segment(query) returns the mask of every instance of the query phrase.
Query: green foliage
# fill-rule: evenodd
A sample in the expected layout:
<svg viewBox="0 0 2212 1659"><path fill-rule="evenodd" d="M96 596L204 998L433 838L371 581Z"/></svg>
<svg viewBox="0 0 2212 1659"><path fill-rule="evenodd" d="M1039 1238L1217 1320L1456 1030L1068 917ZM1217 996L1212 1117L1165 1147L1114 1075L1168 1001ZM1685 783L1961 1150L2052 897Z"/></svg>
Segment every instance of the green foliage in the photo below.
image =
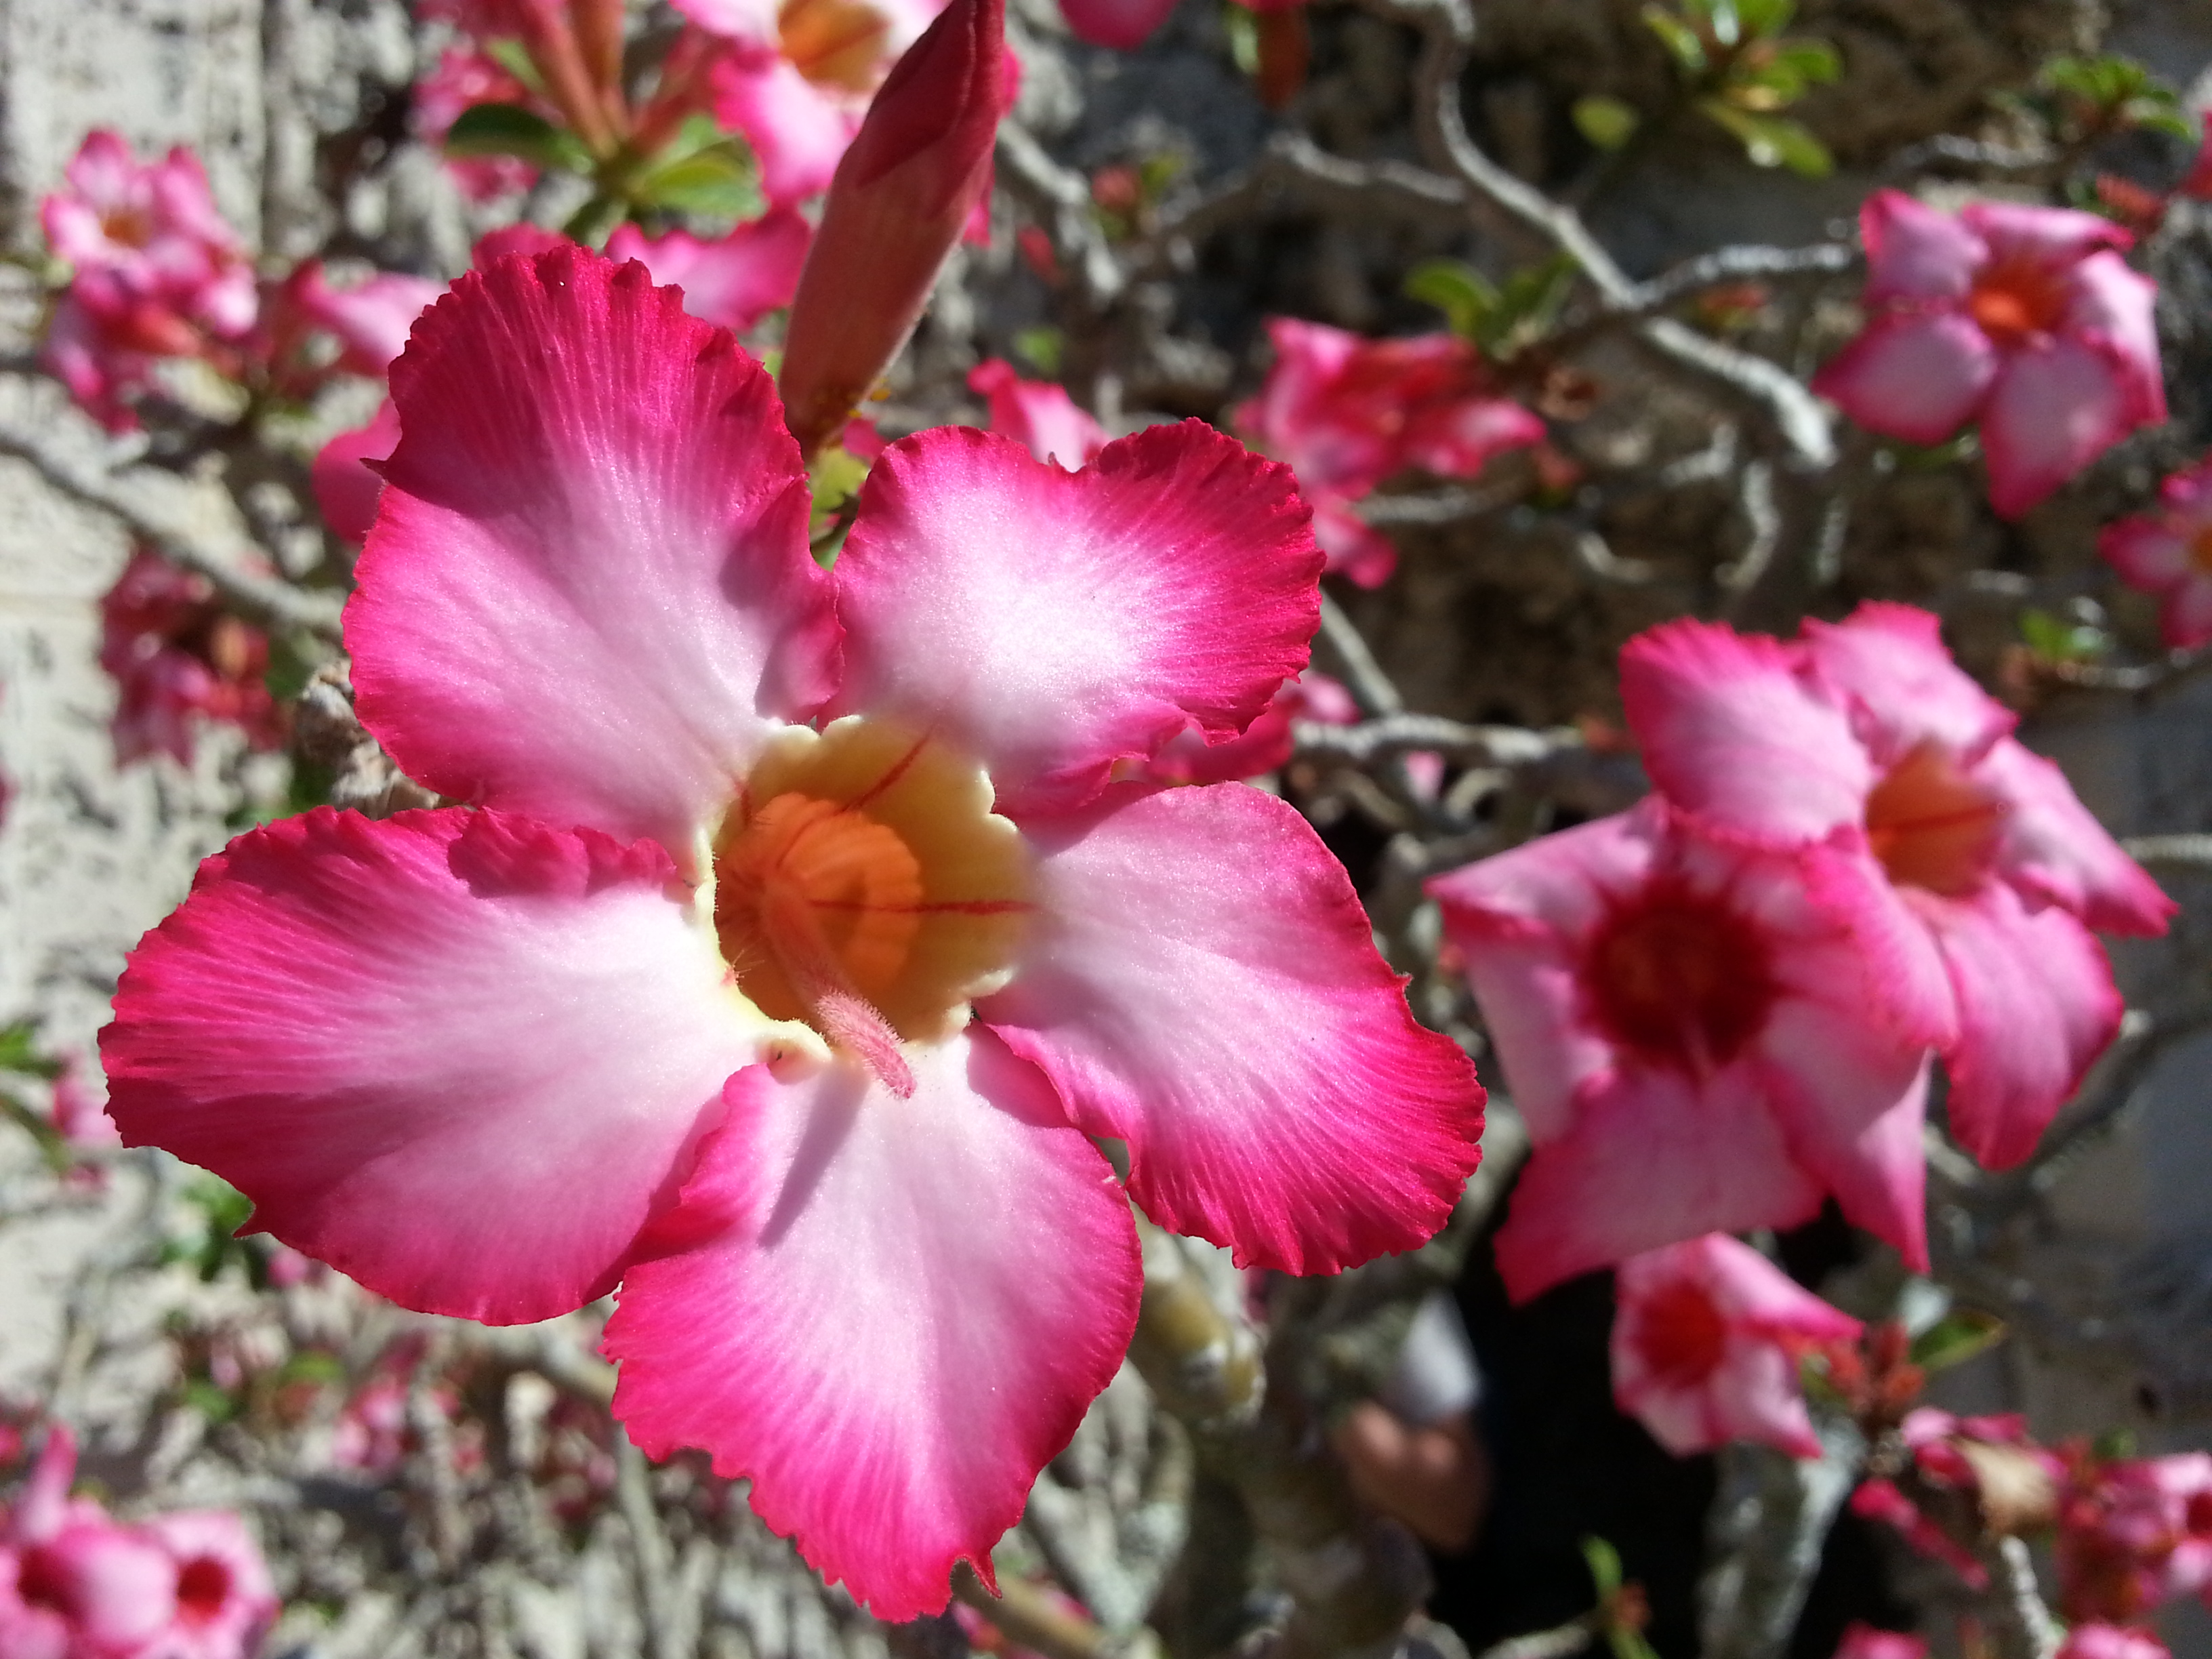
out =
<svg viewBox="0 0 2212 1659"><path fill-rule="evenodd" d="M1594 1582L1606 1639L1614 1659L1659 1659L1641 1631L1645 1605L1640 1589L1625 1582L1619 1551L1604 1539L1590 1536L1582 1540L1582 1549Z"/></svg>
<svg viewBox="0 0 2212 1659"><path fill-rule="evenodd" d="M758 217L765 210L752 153L742 139L723 132L708 116L696 113L686 119L676 139L631 179L621 191L634 206L736 221Z"/></svg>
<svg viewBox="0 0 2212 1659"><path fill-rule="evenodd" d="M1643 20L1663 45L1700 112L1737 138L1755 166L1785 167L1802 177L1820 178L1833 171L1833 160L1820 141L1800 122L1777 113L1800 100L1814 86L1838 82L1844 66L1835 48L1823 40L1782 35L1795 14L1795 0L1680 0L1673 10L1653 0L1644 8Z"/></svg>
<svg viewBox="0 0 2212 1659"><path fill-rule="evenodd" d="M1605 151L1617 150L1626 145L1641 124L1641 117L1632 106L1620 100L1601 94L1592 94L1578 99L1571 107L1571 117L1578 131L1594 147Z"/></svg>
<svg viewBox="0 0 2212 1659"><path fill-rule="evenodd" d="M2112 639L2104 629L2093 624L2065 618L2040 609L2031 608L2022 611L2018 623L2023 641L2038 657L2058 664L2094 661L2110 652Z"/></svg>
<svg viewBox="0 0 2212 1659"><path fill-rule="evenodd" d="M485 103L471 106L455 120L445 137L444 151L451 158L514 156L544 170L589 173L593 159L579 137L526 107L514 104Z"/></svg>
<svg viewBox="0 0 2212 1659"><path fill-rule="evenodd" d="M518 38L507 37L490 40L485 44L485 50L496 64L534 94L546 95L544 83L526 48Z"/></svg>
<svg viewBox="0 0 2212 1659"><path fill-rule="evenodd" d="M252 1216L252 1200L216 1176L204 1175L185 1188L182 1197L194 1214L185 1233L166 1241L159 1258L164 1264L180 1263L190 1266L203 1282L212 1282L228 1267L236 1264L257 1289L266 1285L265 1263L262 1255L235 1235Z"/></svg>
<svg viewBox="0 0 2212 1659"><path fill-rule="evenodd" d="M809 464L809 478L814 495L810 522L810 539L814 557L825 568L832 568L849 525L848 509L869 472L872 463L851 453L840 444L826 445Z"/></svg>
<svg viewBox="0 0 2212 1659"><path fill-rule="evenodd" d="M1039 325L1018 331L1012 341L1013 350L1039 374L1048 380L1058 380L1064 357L1065 337L1061 330L1050 325Z"/></svg>
<svg viewBox="0 0 2212 1659"><path fill-rule="evenodd" d="M1475 343L1486 356L1501 360L1510 358L1550 329L1573 285L1577 268L1571 257L1563 254L1513 273L1498 285L1462 262L1448 259L1426 260L1415 267L1407 280L1407 295L1442 310L1452 331Z"/></svg>
<svg viewBox="0 0 2212 1659"><path fill-rule="evenodd" d="M0 1029L0 1070L51 1081L59 1077L64 1069L63 1064L40 1053L36 1023L28 1019L17 1021Z"/></svg>
<svg viewBox="0 0 2212 1659"><path fill-rule="evenodd" d="M2053 126L2082 136L2097 136L2133 130L2159 131L2185 140L2197 137L2175 92L2138 62L2117 56L2089 58L2062 56L2045 64L2037 81Z"/></svg>
<svg viewBox="0 0 2212 1659"><path fill-rule="evenodd" d="M1222 20L1233 61L1240 71L1249 77L1255 77L1259 72L1260 60L1256 16L1251 10L1232 0L1225 0L1222 10Z"/></svg>
<svg viewBox="0 0 2212 1659"><path fill-rule="evenodd" d="M1833 171L1832 157L1820 141L1800 123L1789 118L1756 113L1735 107L1718 99L1699 100L1699 106L1712 120L1734 134L1743 143L1747 157L1758 167L1782 166L1801 177L1820 179Z"/></svg>
<svg viewBox="0 0 2212 1659"><path fill-rule="evenodd" d="M1951 1311L1912 1341L1907 1358L1923 1370L1931 1373L1959 1364L1995 1347L2006 1335L2006 1328L2002 1321L1978 1310L1961 1308Z"/></svg>

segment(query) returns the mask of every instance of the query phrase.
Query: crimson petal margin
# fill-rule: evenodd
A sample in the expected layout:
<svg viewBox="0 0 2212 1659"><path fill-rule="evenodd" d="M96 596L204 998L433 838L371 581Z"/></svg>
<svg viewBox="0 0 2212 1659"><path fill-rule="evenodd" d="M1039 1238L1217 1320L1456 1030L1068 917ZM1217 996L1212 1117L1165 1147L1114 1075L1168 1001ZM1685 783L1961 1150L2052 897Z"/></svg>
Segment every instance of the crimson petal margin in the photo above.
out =
<svg viewBox="0 0 2212 1659"><path fill-rule="evenodd" d="M1447 1219L1479 1158L1484 1091L1458 1046L1413 1020L1399 980L1375 952L1369 924L1342 868L1292 807L1256 789L1232 784L1151 791L1119 786L1085 813L1024 823L1037 863L1038 929L1012 985L978 1006L977 1016L1054 1080L1079 1128L1129 1143L1131 1194L1160 1225L1231 1247L1238 1261L1297 1273L1326 1273L1423 1243Z"/></svg>
<svg viewBox="0 0 2212 1659"><path fill-rule="evenodd" d="M763 1022L727 991L722 965L670 892L674 866L651 842L624 848L594 832L558 832L503 813L435 810L376 821L324 808L245 835L203 866L191 896L133 952L100 1043L112 1116L130 1145L158 1145L226 1178L254 1200L256 1225L406 1307L501 1324L563 1314L610 1289L636 1236L733 1072L751 1062Z"/></svg>
<svg viewBox="0 0 2212 1659"><path fill-rule="evenodd" d="M983 762L1008 815L1078 805L1103 787L1115 760L1146 759L1191 722L1211 740L1240 732L1264 710L1283 681L1304 669L1318 616L1322 559L1290 471L1194 421L1119 439L1075 474L1036 459L1017 441L967 428L932 428L890 446L872 470L836 572L847 675L837 711L894 716L936 732Z"/></svg>
<svg viewBox="0 0 2212 1659"><path fill-rule="evenodd" d="M344 620L361 716L408 774L447 796L632 838L653 835L683 859L698 827L721 806L768 728L813 712L833 690L836 633L827 578L808 555L809 490L769 378L727 333L685 315L677 290L653 288L644 268L567 246L465 276L420 321L391 379L402 433Z"/></svg>
<svg viewBox="0 0 2212 1659"><path fill-rule="evenodd" d="M1019 1517L1033 1481L1117 1370L1135 1322L1141 1274L1133 1217L1104 1158L1066 1123L1046 1081L986 1032L971 1031L940 1046L908 1049L917 1089L902 1101L846 1061L786 1087L757 1067L731 1081L728 1117L704 1146L678 1206L653 1226L606 1329L605 1350L623 1366L613 1408L648 1456L690 1445L709 1450L719 1474L751 1479L754 1509L831 1583L841 1581L879 1618L896 1622L943 1608L955 1560L966 1557L990 1583L990 1548Z"/></svg>

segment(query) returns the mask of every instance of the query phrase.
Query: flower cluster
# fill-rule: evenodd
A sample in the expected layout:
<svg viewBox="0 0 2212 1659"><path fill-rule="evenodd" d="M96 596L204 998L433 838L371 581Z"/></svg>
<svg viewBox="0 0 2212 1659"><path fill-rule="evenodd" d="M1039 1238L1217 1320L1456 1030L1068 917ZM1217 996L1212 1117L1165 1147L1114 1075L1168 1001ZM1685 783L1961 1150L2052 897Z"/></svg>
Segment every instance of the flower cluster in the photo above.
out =
<svg viewBox="0 0 2212 1659"><path fill-rule="evenodd" d="M1277 317L1267 324L1276 358L1258 393L1234 413L1237 428L1263 451L1289 464L1315 514L1315 532L1332 569L1364 586L1381 584L1395 567L1396 551L1389 539L1361 521L1353 506L1382 482L1413 468L1449 477L1473 477L1498 453L1540 442L1547 431L1539 416L1491 388L1476 347L1452 333L1371 341L1336 328Z"/></svg>
<svg viewBox="0 0 2212 1659"><path fill-rule="evenodd" d="M2138 1619L2169 1599L2196 1595L2212 1605L2212 1455L2195 1452L2148 1459L2077 1460L2061 1506L2057 1553L2063 1605L2074 1617L2124 1622Z"/></svg>
<svg viewBox="0 0 2212 1659"><path fill-rule="evenodd" d="M208 578L179 569L151 550L140 548L100 603L102 632L100 663L117 684L118 703L111 724L118 764L127 764L155 753L167 753L180 764L191 764L198 721L215 720L238 726L256 748L278 747L284 731L280 710L265 684L270 645L264 634L230 614L220 603Z"/></svg>
<svg viewBox="0 0 2212 1659"><path fill-rule="evenodd" d="M1129 1193L1156 1220L1288 1273L1324 1272L1422 1240L1443 1222L1476 1159L1482 1092L1457 1046L1414 1024L1341 869L1292 809L1247 787L1115 783L1193 724L1209 740L1243 732L1304 662L1322 561L1287 473L1194 422L1118 440L1073 474L989 434L937 428L890 445L874 465L833 574L809 556L806 478L760 367L632 266L566 247L466 276L420 323L392 379L400 429L345 623L362 720L406 770L461 806L371 821L322 810L247 834L204 866L191 899L134 953L102 1047L122 1132L214 1169L255 1200L257 1224L405 1306L501 1322L548 1318L621 1285L605 1346L623 1365L615 1411L649 1453L697 1445L817 1567L894 1620L943 1606L955 1560L986 1564L1035 1477L1119 1364L1135 1314L1139 1263L1128 1206L1091 1134L1127 1144Z"/></svg>
<svg viewBox="0 0 2212 1659"><path fill-rule="evenodd" d="M248 1659L278 1609L277 1597L259 1552L235 1514L214 1511L172 1511L135 1524L118 1522L93 1500L69 1496L77 1456L74 1436L66 1425L53 1425L26 1486L0 1521L0 1652L19 1659Z"/></svg>
<svg viewBox="0 0 2212 1659"><path fill-rule="evenodd" d="M2117 1029L2122 1007L2094 930L2160 933L2173 906L2084 810L2057 770L2010 736L2014 719L1953 664L1928 613L1869 604L1840 625L1814 623L1787 643L1686 620L1639 635L1622 653L1623 702L1658 793L1628 813L1553 836L1431 882L1537 1146L1497 1247L1516 1295L1706 1231L1797 1224L1832 1194L1847 1217L1925 1266L1922 1122L1930 1051L1946 1062L1951 1132L1991 1168L2018 1164Z"/></svg>

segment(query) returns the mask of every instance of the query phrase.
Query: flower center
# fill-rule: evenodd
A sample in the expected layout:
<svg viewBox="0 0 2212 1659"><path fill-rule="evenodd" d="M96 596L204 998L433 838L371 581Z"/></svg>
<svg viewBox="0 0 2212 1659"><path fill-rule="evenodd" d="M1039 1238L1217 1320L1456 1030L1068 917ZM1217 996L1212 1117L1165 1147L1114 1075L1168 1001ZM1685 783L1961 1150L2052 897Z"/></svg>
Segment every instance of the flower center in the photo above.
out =
<svg viewBox="0 0 2212 1659"><path fill-rule="evenodd" d="M203 1624L213 1621L222 1611L230 1595L231 1578L229 1569L219 1560L210 1557L198 1557L185 1564L179 1574L176 1593L179 1614L187 1622Z"/></svg>
<svg viewBox="0 0 2212 1659"><path fill-rule="evenodd" d="M866 0L787 0L779 15L779 50L809 82L859 94L871 93L880 78L890 24L889 16Z"/></svg>
<svg viewBox="0 0 2212 1659"><path fill-rule="evenodd" d="M1870 847L1893 883L1954 896L1972 890L1983 879L1996 854L2003 814L2002 804L1981 789L1954 760L1932 744L1923 744L1883 777L1868 797L1866 826Z"/></svg>
<svg viewBox="0 0 2212 1659"><path fill-rule="evenodd" d="M1777 992L1766 948L1753 924L1718 899L1664 885L1613 913L1592 941L1586 972L1597 1018L1613 1037L1645 1059L1695 1072L1728 1065L1763 1027Z"/></svg>
<svg viewBox="0 0 2212 1659"><path fill-rule="evenodd" d="M2068 305L2067 288L2061 275L2028 259L2016 257L1994 263L1981 273L1967 299L1967 310L1976 323L2000 346L2017 346L2033 336L2054 331L2063 319Z"/></svg>
<svg viewBox="0 0 2212 1659"><path fill-rule="evenodd" d="M970 1001L1006 983L1031 905L1028 858L1015 826L992 812L993 790L984 772L933 740L878 722L848 717L818 733L796 727L778 734L754 768L714 839L714 924L720 949L743 993L769 1018L806 1021L835 1046L864 1060L896 1092L912 1091L900 1042L942 1041L965 1024Z"/></svg>
<svg viewBox="0 0 2212 1659"><path fill-rule="evenodd" d="M1644 1298L1633 1340L1638 1352L1657 1382L1672 1388L1691 1388L1705 1382L1719 1367L1726 1353L1728 1327L1724 1317L1704 1287L1688 1280L1675 1280L1662 1285Z"/></svg>
<svg viewBox="0 0 2212 1659"><path fill-rule="evenodd" d="M150 215L142 208L125 207L112 210L102 215L100 221L102 233L108 240L117 245L138 249L145 248L153 240L154 228Z"/></svg>
<svg viewBox="0 0 2212 1659"><path fill-rule="evenodd" d="M25 1604L74 1619L77 1604L73 1583L50 1548L34 1547L25 1552L19 1559L15 1593Z"/></svg>

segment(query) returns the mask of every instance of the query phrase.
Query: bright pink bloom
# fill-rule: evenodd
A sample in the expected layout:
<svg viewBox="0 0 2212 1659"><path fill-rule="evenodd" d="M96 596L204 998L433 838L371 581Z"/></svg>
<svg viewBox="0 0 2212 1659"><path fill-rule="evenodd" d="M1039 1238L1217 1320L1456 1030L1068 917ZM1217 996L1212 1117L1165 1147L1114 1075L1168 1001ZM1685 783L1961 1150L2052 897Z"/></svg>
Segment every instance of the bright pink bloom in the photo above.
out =
<svg viewBox="0 0 2212 1659"><path fill-rule="evenodd" d="M1004 0L954 0L884 80L851 148L840 161L790 313L778 382L792 432L808 457L837 431L896 356L919 319L940 268L991 184L994 138L1005 104Z"/></svg>
<svg viewBox="0 0 2212 1659"><path fill-rule="evenodd" d="M1108 441L1105 432L1090 414L1077 405L1061 385L1021 380L1006 360L993 358L978 366L968 377L969 388L988 400L990 430L1021 441L1039 460L1054 460L1070 471L1088 464Z"/></svg>
<svg viewBox="0 0 2212 1659"><path fill-rule="evenodd" d="M343 288L331 288L319 260L309 260L296 269L280 290L282 301L307 325L334 336L342 349L335 367L346 372L380 379L405 345L412 324L444 289L442 283L398 273L378 272Z"/></svg>
<svg viewBox="0 0 2212 1659"><path fill-rule="evenodd" d="M65 1425L52 1425L38 1462L0 1532L0 1653L12 1659L131 1659L158 1651L154 1645L173 1625L176 1610L177 1565L167 1552L140 1529L118 1525L94 1503L69 1498L76 1462L76 1439Z"/></svg>
<svg viewBox="0 0 2212 1659"><path fill-rule="evenodd" d="M2169 647L2191 650L2212 641L2212 456L2164 480L2157 510L2121 520L2100 532L2099 551L2128 584L2160 598L2161 634Z"/></svg>
<svg viewBox="0 0 2212 1659"><path fill-rule="evenodd" d="M2089 1623L2075 1626L2068 1632L2053 1659L2171 1659L2170 1651L2154 1631L2139 1628L2125 1628L2101 1623Z"/></svg>
<svg viewBox="0 0 2212 1659"><path fill-rule="evenodd" d="M71 1146L92 1149L118 1146L121 1137L106 1114L102 1098L84 1080L82 1061L73 1054L63 1062L63 1069L52 1084L51 1120L57 1133Z"/></svg>
<svg viewBox="0 0 2212 1659"><path fill-rule="evenodd" d="M2009 735L2016 720L1951 661L1933 615L1896 605L1868 604L1839 626L1809 621L1800 641L1787 643L1687 620L1664 625L1632 640L1621 654L1622 699L1654 782L1673 802L1719 833L1780 848L1827 842L1880 867L1879 904L1860 920L1868 948L1883 961L1878 994L1905 1036L1940 1047L1950 1073L1949 1121L1962 1146L1990 1168L2019 1163L2117 1029L2123 1006L2092 928L2132 934L2161 933L2174 907L2078 802L2061 772Z"/></svg>
<svg viewBox="0 0 2212 1659"><path fill-rule="evenodd" d="M1295 319L1273 318L1267 322L1276 359L1257 395L1235 410L1235 423L1257 447L1291 465L1316 514L1316 534L1334 569L1363 586L1378 586L1395 566L1395 550L1387 538L1363 524L1351 506L1383 481L1412 467L1444 477L1473 477L1498 453L1540 442L1547 428L1533 412L1489 391L1478 351L1468 343L1447 333L1378 341Z"/></svg>
<svg viewBox="0 0 2212 1659"><path fill-rule="evenodd" d="M1222 782L1252 778L1277 770L1289 760L1294 747L1294 723L1302 720L1333 725L1354 725L1359 717L1358 707L1341 684L1312 669L1284 683L1267 710L1240 735L1211 742L1196 727L1188 727L1159 749L1143 773L1149 781L1178 784Z"/></svg>
<svg viewBox="0 0 2212 1659"><path fill-rule="evenodd" d="M1069 475L988 434L939 428L892 444L874 465L833 574L808 554L806 477L761 368L638 269L569 247L464 277L422 323L392 378L403 429L346 621L361 718L410 775L477 809L293 817L244 836L204 867L191 899L134 954L103 1047L118 1124L222 1172L255 1200L257 1224L407 1306L496 1322L540 1320L622 1285L605 1346L623 1364L616 1411L653 1455L701 1445L817 1566L894 1620L943 1606L957 1558L979 1566L1122 1355L1139 1285L1133 1224L1091 1134L1130 1146L1130 1194L1164 1224L1231 1243L1244 1260L1310 1273L1413 1244L1443 1223L1475 1160L1480 1091L1457 1047L1413 1024L1342 871L1295 811L1253 789L1109 786L1193 719L1218 736L1247 726L1305 659L1321 562L1287 474L1194 423L1137 434Z"/></svg>
<svg viewBox="0 0 2212 1659"><path fill-rule="evenodd" d="M185 766L191 763L198 721L213 719L239 726L257 748L275 748L282 741L281 714L263 678L269 658L266 636L223 610L206 577L180 570L152 551L137 550L114 586L102 599L101 665L117 683L119 701L111 723L118 765L164 751Z"/></svg>
<svg viewBox="0 0 2212 1659"><path fill-rule="evenodd" d="M1151 37L1174 9L1175 0L1060 0L1061 14L1070 30L1080 39L1091 44L1124 51L1133 50Z"/></svg>
<svg viewBox="0 0 2212 1659"><path fill-rule="evenodd" d="M1925 1639L1913 1635L1880 1629L1862 1622L1855 1622L1846 1629L1833 1659L1928 1659L1929 1645Z"/></svg>
<svg viewBox="0 0 2212 1659"><path fill-rule="evenodd" d="M1512 1296L1522 1300L1565 1278L1711 1231L1794 1225L1811 1218L1832 1193L1848 1218L1925 1265L1922 1129L1927 1070L1923 1045L1899 1039L1867 1017L1878 975L1848 917L1876 903L1856 863L1818 848L1778 854L1690 835L1662 801L1650 798L1629 812L1552 835L1431 881L1535 1146L1496 1243L1499 1266Z"/></svg>
<svg viewBox="0 0 2212 1659"><path fill-rule="evenodd" d="M1798 1357L1821 1344L1854 1340L1862 1324L1802 1289L1758 1252L1725 1234L1714 1233L1633 1257L1619 1266L1611 1355L1614 1398L1623 1412L1638 1419L1668 1451L1685 1456L1741 1439L1767 1444L1801 1457L1818 1457L1822 1447L1811 1425L1798 1373Z"/></svg>
<svg viewBox="0 0 2212 1659"><path fill-rule="evenodd" d="M2155 285L2121 259L2134 238L2111 221L2086 212L1978 202L1949 216L1895 191L1881 190L1866 200L1860 220L1871 271L1863 301L1870 318L1863 331L1820 372L1814 387L1869 429L1923 446L1943 442L1969 422L1978 424L1990 472L1991 503L2003 517L2018 517L2044 500L2132 429L2167 416L2154 316Z"/></svg>
<svg viewBox="0 0 2212 1659"><path fill-rule="evenodd" d="M145 1522L141 1533L165 1551L175 1565L175 1615L167 1632L140 1655L138 1659L249 1659L281 1607L264 1560L237 1515L215 1511L187 1511L156 1516Z"/></svg>
<svg viewBox="0 0 2212 1659"><path fill-rule="evenodd" d="M614 260L637 259L645 264L657 283L682 289L686 311L705 320L741 333L750 330L767 313L791 304L812 233L805 219L793 210L781 209L739 227L720 241L703 241L679 230L651 240L629 223L617 228L605 249Z"/></svg>
<svg viewBox="0 0 2212 1659"><path fill-rule="evenodd" d="M2100 1463L2073 1482L2065 1498L2056 1547L2065 1611L2075 1618L2135 1619L2175 1596L2195 1594L2212 1598L2212 1455L2197 1453L2138 1460L2117 1460Z"/></svg>

